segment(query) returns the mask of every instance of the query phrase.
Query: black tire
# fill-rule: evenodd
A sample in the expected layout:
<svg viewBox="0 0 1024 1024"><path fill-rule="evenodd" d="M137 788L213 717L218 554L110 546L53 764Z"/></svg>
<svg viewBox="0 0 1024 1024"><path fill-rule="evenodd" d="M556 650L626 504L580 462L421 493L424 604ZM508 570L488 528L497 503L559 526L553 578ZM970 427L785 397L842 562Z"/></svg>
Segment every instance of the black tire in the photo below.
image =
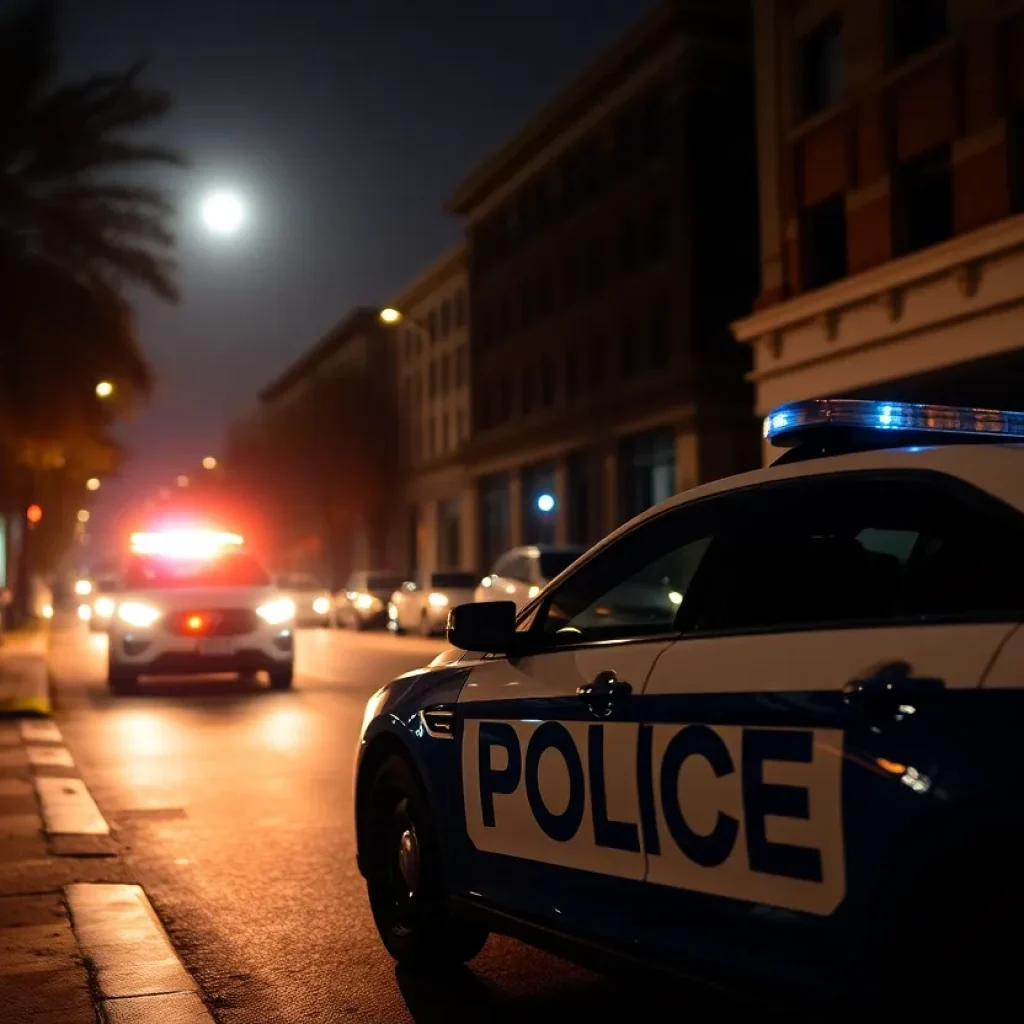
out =
<svg viewBox="0 0 1024 1024"><path fill-rule="evenodd" d="M108 665L108 688L111 693L118 695L129 694L136 691L138 686L138 674L111 661Z"/></svg>
<svg viewBox="0 0 1024 1024"><path fill-rule="evenodd" d="M370 907L380 936L390 955L400 964L411 966L452 967L468 962L480 952L489 936L485 929L462 925L452 920L446 905L441 858L426 797L416 774L402 757L393 755L381 764L371 784L366 803L367 883Z"/></svg>
<svg viewBox="0 0 1024 1024"><path fill-rule="evenodd" d="M294 664L290 663L285 667L272 669L268 672L271 689L280 691L291 689L293 684L294 670Z"/></svg>

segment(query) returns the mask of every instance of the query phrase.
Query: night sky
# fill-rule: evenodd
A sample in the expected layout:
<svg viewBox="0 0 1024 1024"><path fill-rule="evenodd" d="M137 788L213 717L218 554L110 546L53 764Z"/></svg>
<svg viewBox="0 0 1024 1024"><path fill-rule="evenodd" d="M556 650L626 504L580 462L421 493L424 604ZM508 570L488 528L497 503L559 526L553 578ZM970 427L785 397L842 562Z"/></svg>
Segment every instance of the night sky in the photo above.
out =
<svg viewBox="0 0 1024 1024"><path fill-rule="evenodd" d="M187 172L169 172L179 203L179 253L183 302L172 308L142 296L138 303L143 344L160 377L152 404L120 431L133 453L121 480L105 488L93 524L101 526L104 506L196 468L202 456L222 449L225 424L254 400L257 390L316 340L353 305L382 303L457 239L461 226L442 211L443 203L464 175L653 4L650 0L363 0L66 0L65 76L119 69L139 59L149 60L148 81L173 91L176 106L160 138L187 151L194 166ZM206 191L221 185L240 189L251 208L246 231L230 239L211 238L200 225L197 206Z"/></svg>

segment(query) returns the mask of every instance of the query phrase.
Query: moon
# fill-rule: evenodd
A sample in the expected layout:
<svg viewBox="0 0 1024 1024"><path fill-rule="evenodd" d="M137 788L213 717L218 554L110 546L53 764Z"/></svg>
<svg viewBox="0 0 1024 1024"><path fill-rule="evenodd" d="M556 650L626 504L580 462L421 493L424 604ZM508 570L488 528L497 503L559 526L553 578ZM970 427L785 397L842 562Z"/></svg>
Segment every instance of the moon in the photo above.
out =
<svg viewBox="0 0 1024 1024"><path fill-rule="evenodd" d="M202 216L207 229L213 234L224 236L233 235L241 228L245 218L245 209L241 197L236 193L228 191L218 191L207 196L202 205Z"/></svg>

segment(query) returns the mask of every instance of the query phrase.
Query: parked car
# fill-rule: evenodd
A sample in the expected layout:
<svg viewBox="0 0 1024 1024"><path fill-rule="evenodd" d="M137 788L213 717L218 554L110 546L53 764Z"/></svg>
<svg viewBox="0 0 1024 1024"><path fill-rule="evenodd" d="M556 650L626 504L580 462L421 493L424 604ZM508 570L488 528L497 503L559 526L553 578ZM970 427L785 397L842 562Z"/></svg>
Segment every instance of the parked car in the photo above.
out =
<svg viewBox="0 0 1024 1024"><path fill-rule="evenodd" d="M357 629L381 628L388 622L387 607L392 595L405 581L405 577L388 570L364 570L352 574L347 581L345 589L335 596L335 615L339 626Z"/></svg>
<svg viewBox="0 0 1024 1024"><path fill-rule="evenodd" d="M585 546L566 546L528 546L511 549L497 560L491 572L481 580L475 591L474 601L514 601L518 610L538 594L543 587L567 568L587 550Z"/></svg>
<svg viewBox="0 0 1024 1024"><path fill-rule="evenodd" d="M119 577L111 576L101 576L94 579L91 594L91 602L80 603L78 612L81 619L89 624L90 630L97 632L104 632L108 630L116 609L117 597L121 590L121 583Z"/></svg>
<svg viewBox="0 0 1024 1024"><path fill-rule="evenodd" d="M407 581L392 594L388 607L388 626L393 632L400 633L415 630L426 636L444 633L447 621L449 608L473 601L477 574L470 571L437 571L420 573L414 580Z"/></svg>
<svg viewBox="0 0 1024 1024"><path fill-rule="evenodd" d="M296 608L296 625L301 627L306 626L316 626L327 627L332 624L334 604L330 591L321 584L311 573L285 573L277 576L275 581L279 591L292 599Z"/></svg>

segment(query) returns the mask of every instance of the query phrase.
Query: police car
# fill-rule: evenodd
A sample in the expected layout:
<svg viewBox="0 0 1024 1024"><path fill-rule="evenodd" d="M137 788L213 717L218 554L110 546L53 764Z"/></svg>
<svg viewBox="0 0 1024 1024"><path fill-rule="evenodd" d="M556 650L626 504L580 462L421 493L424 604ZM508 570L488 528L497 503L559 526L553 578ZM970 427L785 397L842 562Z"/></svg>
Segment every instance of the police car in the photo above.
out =
<svg viewBox="0 0 1024 1024"><path fill-rule="evenodd" d="M367 704L359 749L355 801L359 862L383 944L399 962L467 961L498 931L585 961L640 964L877 1019L908 1005L916 1021L933 1005L945 1013L957 999L1004 991L1022 948L1022 730L1024 719L1024 414L850 400L802 402L776 410L765 422L765 436L785 451L772 467L697 487L627 523L555 580L517 615L511 602L480 603L452 609L447 635L458 650L381 688Z"/></svg>
<svg viewBox="0 0 1024 1024"><path fill-rule="evenodd" d="M273 690L292 687L295 602L273 585L267 572L243 547L240 535L205 529L172 529L133 535L131 552L109 626L108 680L111 691L121 693L134 690L140 676L227 673L250 675L266 670Z"/></svg>

